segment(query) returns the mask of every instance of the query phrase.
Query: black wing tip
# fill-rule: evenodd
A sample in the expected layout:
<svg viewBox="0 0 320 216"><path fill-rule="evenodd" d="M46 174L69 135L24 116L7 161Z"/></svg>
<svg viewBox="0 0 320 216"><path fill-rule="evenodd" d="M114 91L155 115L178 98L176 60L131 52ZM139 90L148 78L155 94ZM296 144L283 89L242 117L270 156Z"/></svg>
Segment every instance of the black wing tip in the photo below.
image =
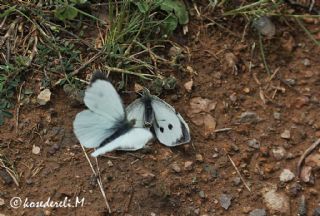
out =
<svg viewBox="0 0 320 216"><path fill-rule="evenodd" d="M107 77L106 76L103 72L99 71L95 71L95 73L94 71L90 82L91 84L98 80L103 80L108 81Z"/></svg>

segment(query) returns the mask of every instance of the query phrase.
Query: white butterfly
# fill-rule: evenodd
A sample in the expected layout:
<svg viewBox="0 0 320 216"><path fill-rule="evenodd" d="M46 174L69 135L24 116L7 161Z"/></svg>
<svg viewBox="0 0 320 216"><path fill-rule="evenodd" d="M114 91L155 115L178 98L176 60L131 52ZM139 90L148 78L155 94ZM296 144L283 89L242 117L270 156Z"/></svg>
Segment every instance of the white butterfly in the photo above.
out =
<svg viewBox="0 0 320 216"><path fill-rule="evenodd" d="M159 98L155 96L150 94L149 90L145 89L144 90L141 98L137 99L127 107L128 119L131 120L135 119L135 123L136 127L151 127L159 141L163 144L170 147L175 146L182 144L187 143L191 140L189 128L187 124L179 113L177 113L173 107L164 101Z"/></svg>
<svg viewBox="0 0 320 216"><path fill-rule="evenodd" d="M120 97L111 83L107 81L104 75L100 72L96 72L93 76L90 86L85 90L84 103L89 109L78 113L73 123L74 133L83 146L89 148L97 148L91 155L95 157L114 150L121 150L134 151L143 148L148 141L152 139L153 135L149 130L142 128L134 128L134 120L129 121L128 119Z"/></svg>

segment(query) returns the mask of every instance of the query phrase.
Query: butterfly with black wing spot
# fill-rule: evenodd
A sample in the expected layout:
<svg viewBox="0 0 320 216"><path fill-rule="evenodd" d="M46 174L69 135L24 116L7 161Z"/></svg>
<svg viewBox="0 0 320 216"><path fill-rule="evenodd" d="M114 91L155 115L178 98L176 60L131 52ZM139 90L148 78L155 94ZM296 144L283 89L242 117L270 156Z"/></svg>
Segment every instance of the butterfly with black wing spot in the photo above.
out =
<svg viewBox="0 0 320 216"><path fill-rule="evenodd" d="M128 115L128 119L131 120L135 119L135 127L144 127L151 128L154 132L159 141L163 144L170 147L187 143L191 141L190 132L188 125L179 113L177 113L173 107L167 103L156 96L150 94L149 90L145 89L143 91L142 97L137 99L126 108Z"/></svg>
<svg viewBox="0 0 320 216"><path fill-rule="evenodd" d="M96 72L93 76L90 85L85 91L84 102L88 109L78 113L73 123L74 133L82 145L87 148L97 148L91 155L95 157L114 150L119 150L134 151L143 148L148 141L152 139L153 135L148 129L134 127L135 123L134 119L127 120L127 115L120 97L111 83L107 81L105 75L100 72Z"/></svg>

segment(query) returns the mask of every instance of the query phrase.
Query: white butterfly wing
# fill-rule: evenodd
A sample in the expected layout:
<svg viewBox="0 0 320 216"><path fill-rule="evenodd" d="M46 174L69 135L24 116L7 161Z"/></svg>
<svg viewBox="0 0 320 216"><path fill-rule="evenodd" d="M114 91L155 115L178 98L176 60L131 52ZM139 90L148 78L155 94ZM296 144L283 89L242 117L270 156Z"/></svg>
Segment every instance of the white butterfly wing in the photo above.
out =
<svg viewBox="0 0 320 216"><path fill-rule="evenodd" d="M84 102L87 107L92 111L96 113L105 117L105 119L114 122L122 121L125 117L125 112L122 103L121 99L117 92L111 83L105 80L97 79L86 89L84 98Z"/></svg>
<svg viewBox="0 0 320 216"><path fill-rule="evenodd" d="M151 132L149 130L141 128L133 128L129 130L129 131L103 146L97 149L91 154L94 158L98 156L114 150L118 150L133 151L143 148L149 140L151 140L153 136Z"/></svg>
<svg viewBox="0 0 320 216"><path fill-rule="evenodd" d="M169 147L183 144L189 142L191 138L190 137L189 127L180 114L176 112L174 108L162 100L155 96L152 96L152 101L151 103L153 110L155 118L153 125L154 130L157 137L160 142L161 143Z"/></svg>
<svg viewBox="0 0 320 216"><path fill-rule="evenodd" d="M80 143L84 146L88 148L91 148L98 147L103 141L114 133L116 129L113 128L114 121L111 121L107 118L106 117L93 112L90 110L84 110L76 115L76 117L73 123L74 132Z"/></svg>
<svg viewBox="0 0 320 216"><path fill-rule="evenodd" d="M133 102L126 108L127 116L128 120L130 121L134 119L135 120L135 124L134 127L140 128L144 127L144 120L145 106L141 99L137 99Z"/></svg>

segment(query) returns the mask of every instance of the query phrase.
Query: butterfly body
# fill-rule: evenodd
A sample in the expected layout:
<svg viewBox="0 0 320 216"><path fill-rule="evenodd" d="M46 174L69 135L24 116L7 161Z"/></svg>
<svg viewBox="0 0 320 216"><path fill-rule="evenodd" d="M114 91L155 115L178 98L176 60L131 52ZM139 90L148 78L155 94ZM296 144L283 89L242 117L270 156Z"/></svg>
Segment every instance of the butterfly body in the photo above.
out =
<svg viewBox="0 0 320 216"><path fill-rule="evenodd" d="M145 88L141 98L137 99L131 104L127 107L128 119L136 119L136 127L145 127L149 128L153 131L160 142L161 143L167 146L174 146L186 143L190 141L190 135L189 128L187 124L179 113L170 105L156 96L150 94L150 92Z"/></svg>

